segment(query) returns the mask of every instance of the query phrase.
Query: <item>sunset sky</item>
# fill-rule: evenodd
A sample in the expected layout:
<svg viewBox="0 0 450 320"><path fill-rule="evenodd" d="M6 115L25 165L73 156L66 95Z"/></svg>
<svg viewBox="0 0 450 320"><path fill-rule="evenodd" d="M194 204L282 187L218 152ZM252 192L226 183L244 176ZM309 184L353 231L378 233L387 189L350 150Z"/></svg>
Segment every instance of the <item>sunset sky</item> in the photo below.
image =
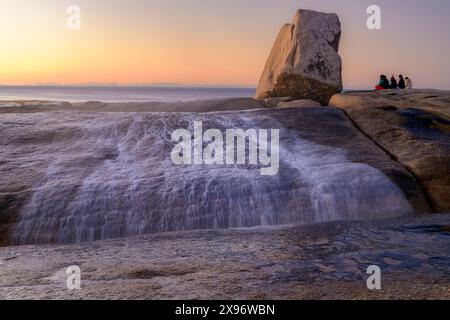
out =
<svg viewBox="0 0 450 320"><path fill-rule="evenodd" d="M94 83L144 84L158 82L167 82L184 84L233 85L256 86L258 80L277 34L283 23L290 22L296 9L301 8L338 13L342 22L343 34L340 51L344 65L344 88L371 88L381 74L403 73L410 76L417 87L450 89L450 0L296 0L80 0L0 0L0 84L59 83L63 84ZM371 3L381 6L383 30L369 31L366 27L366 9ZM81 6L81 31L71 31L66 28L67 8L71 3Z"/></svg>

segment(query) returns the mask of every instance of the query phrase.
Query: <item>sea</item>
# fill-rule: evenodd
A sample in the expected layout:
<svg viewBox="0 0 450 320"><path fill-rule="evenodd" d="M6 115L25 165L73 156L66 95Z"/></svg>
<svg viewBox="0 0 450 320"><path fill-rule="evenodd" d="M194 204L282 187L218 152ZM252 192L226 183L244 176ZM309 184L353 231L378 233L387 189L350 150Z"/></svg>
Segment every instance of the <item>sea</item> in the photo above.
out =
<svg viewBox="0 0 450 320"><path fill-rule="evenodd" d="M204 100L239 97L253 97L257 88L248 88L244 87L236 88L214 87L164 87L142 86L138 87L128 86L0 86L0 100L46 100L76 102L94 101L113 102L166 102L187 101Z"/></svg>

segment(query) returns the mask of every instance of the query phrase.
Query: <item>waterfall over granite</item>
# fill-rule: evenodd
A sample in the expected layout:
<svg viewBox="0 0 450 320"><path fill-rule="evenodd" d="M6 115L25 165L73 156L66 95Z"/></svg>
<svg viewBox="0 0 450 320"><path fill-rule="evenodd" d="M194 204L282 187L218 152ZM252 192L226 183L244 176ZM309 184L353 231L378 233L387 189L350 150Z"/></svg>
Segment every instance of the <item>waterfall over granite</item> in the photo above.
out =
<svg viewBox="0 0 450 320"><path fill-rule="evenodd" d="M5 179L12 181L26 170L33 173L25 177L29 195L25 199L9 232L12 244L41 243L71 243L171 231L222 228L234 228L353 219L372 219L410 215L413 209L401 189L381 170L390 166L388 157L354 129L340 111L328 108L299 109L230 112L203 114L189 113L97 113L59 112L24 115L4 115L1 127L10 143L3 146L9 164L0 164ZM192 129L193 121L202 121L204 129L217 128L223 132L230 128L280 129L280 170L276 176L261 176L259 166L241 165L191 165L177 166L172 163L170 154L174 144L171 140L171 131L181 128ZM355 150L350 151L340 146L341 140L349 138L355 145ZM378 169L366 162L379 163Z"/></svg>

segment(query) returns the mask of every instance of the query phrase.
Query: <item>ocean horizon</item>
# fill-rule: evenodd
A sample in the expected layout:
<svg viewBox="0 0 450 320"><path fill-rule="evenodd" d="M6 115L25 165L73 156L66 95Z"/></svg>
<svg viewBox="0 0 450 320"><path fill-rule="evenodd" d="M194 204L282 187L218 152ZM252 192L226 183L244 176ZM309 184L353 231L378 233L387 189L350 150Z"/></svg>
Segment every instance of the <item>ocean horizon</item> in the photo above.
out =
<svg viewBox="0 0 450 320"><path fill-rule="evenodd" d="M237 87L222 87L156 86L66 86L59 85L45 86L29 85L31 86L0 86L0 100L44 100L76 102L96 101L111 102L179 102L216 99L229 98L253 97L257 88Z"/></svg>
<svg viewBox="0 0 450 320"><path fill-rule="evenodd" d="M155 85L150 86L140 85L0 85L0 101L14 101L33 100L56 101L79 102L98 101L111 103L118 102L183 102L233 98L253 98L256 92L256 87L222 86L211 86ZM344 92L359 91L373 91L362 88L344 88Z"/></svg>

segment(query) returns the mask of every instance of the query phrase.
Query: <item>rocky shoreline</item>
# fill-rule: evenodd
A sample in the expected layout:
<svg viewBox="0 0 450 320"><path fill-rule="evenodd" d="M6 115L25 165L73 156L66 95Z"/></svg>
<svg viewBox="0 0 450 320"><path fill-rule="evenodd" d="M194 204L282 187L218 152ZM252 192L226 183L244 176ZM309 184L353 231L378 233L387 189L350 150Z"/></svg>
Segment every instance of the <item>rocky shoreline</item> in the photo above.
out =
<svg viewBox="0 0 450 320"><path fill-rule="evenodd" d="M160 104L155 108L152 103L134 105L137 109L132 113L133 105L91 103L77 104L69 111L65 102L62 109L49 112L45 102L37 106L33 103L34 113L23 113L9 112L3 116L0 125L4 133L0 138L0 144L4 147L3 158L0 165L4 183L0 186L1 243L7 244L11 229L17 227L17 218L23 206L29 202L31 196L40 190L47 190L42 195L41 213L53 218L50 213L53 209L45 204L52 201L62 204L62 209L54 213L57 217L65 209L88 177L96 170L109 170L109 164L118 158L117 142L110 142L112 136L116 139L128 135L131 129L139 134L144 130L153 130L156 138L163 134L166 126L192 117L211 122L215 118L230 122L251 118L253 123L262 122L261 126L274 125L282 127L282 143L287 146L298 141L309 141L315 143L297 155L300 161L316 149L315 144L327 148L324 155L333 157L336 152L345 154L346 160L337 157L324 167L332 170L324 182L333 184L334 160L343 166L342 178L338 182L347 181L345 188L352 189L352 171L360 169L350 168L353 164L369 166L387 177L404 196L416 213L429 213L433 211L428 200L434 195L425 192L439 187L430 182L430 189L422 188L421 176L414 175L370 138L365 131L354 126L354 119L347 117L345 112L333 107L312 106L279 108L261 108L261 103L251 99L232 99L206 102L190 103L191 108L185 103L176 104L165 113L158 112L165 106ZM135 137L131 138L129 148L138 154L137 163L156 168L165 161L170 152L170 145L163 144L158 147L158 159L152 151L154 141L149 139L146 146L135 147ZM280 190L266 191L269 195L299 188L298 182L284 178L286 185L280 186ZM446 156L449 141L438 141L442 147L439 151ZM287 161L282 166L283 176L294 169ZM392 196L391 205L398 205L401 200L392 194L380 198L387 199ZM41 235L56 231L45 228L46 223L42 222ZM429 166L439 174L439 166L430 160ZM52 187L60 180L64 181L65 189ZM55 168L55 175L48 178L48 168ZM372 197L377 193L389 191L371 189ZM117 161L117 170L122 170L125 164ZM105 143L98 140L101 134L106 134ZM163 181L149 176L145 181ZM151 184L143 189L153 190L155 185ZM156 189L167 188L167 181ZM18 108L27 109L29 105L25 103ZM197 181L200 189L206 182ZM152 199L159 194L148 194ZM99 132L97 123L103 123ZM308 205L307 199L303 199L303 205ZM210 177L206 169L203 176ZM161 122L168 123L159 129ZM366 214L377 216L375 211ZM123 185L125 191L130 181ZM97 188L102 188L102 183L96 184ZM36 219L43 220L36 212ZM43 112L36 112L36 108L41 108ZM443 162L443 170L449 165ZM351 191L356 195L359 188ZM162 142L168 138L162 135ZM149 174L149 169L141 174ZM369 185L370 179L363 184ZM180 108L186 111L179 113ZM99 193L100 200L104 197ZM106 148L104 143L111 146Z"/></svg>
<svg viewBox="0 0 450 320"><path fill-rule="evenodd" d="M412 91L352 92L335 95L330 102L331 108L297 102L270 108L263 102L250 99L229 99L205 102L164 105L151 103L133 104L86 103L82 104L35 102L1 102L0 114L5 114L0 123L3 130L27 124L27 114L57 115L62 118L85 114L84 118L105 116L123 112L143 115L165 111L176 114L182 110L194 114L265 115L277 120L291 130L298 130L299 137L311 139L317 143L344 148L352 161L367 163L380 169L399 187L419 215L399 219L370 222L335 222L300 226L168 233L86 243L73 246L56 245L7 247L0 248L0 297L8 299L175 299L179 298L208 299L437 299L450 298L449 214L430 215L431 212L448 212L450 151L449 126L450 92L430 90ZM12 155L3 154L0 160L0 172L4 178L0 190L0 214L3 228L11 223L33 190L33 181L38 181L41 174L29 163L19 171L11 170ZM55 139L50 131L38 131L31 138L15 140L3 135L2 147L12 146L15 156L20 156L13 142L27 147L44 146L48 138ZM82 267L84 285L81 291L69 291L64 288L64 268L74 263ZM377 292L368 291L365 285L365 268L370 264L382 264L384 289ZM281 99L284 104L293 99ZM63 134L65 140L71 135ZM1 236L8 237L4 230Z"/></svg>
<svg viewBox="0 0 450 320"><path fill-rule="evenodd" d="M0 298L7 299L325 299L450 299L450 263L450 215L433 215L372 222L337 222L299 226L171 233L96 242L73 246L28 246L0 248ZM72 265L80 265L82 281L81 290L67 290L65 268ZM382 289L373 291L366 289L367 269L371 265L378 265L382 272Z"/></svg>

